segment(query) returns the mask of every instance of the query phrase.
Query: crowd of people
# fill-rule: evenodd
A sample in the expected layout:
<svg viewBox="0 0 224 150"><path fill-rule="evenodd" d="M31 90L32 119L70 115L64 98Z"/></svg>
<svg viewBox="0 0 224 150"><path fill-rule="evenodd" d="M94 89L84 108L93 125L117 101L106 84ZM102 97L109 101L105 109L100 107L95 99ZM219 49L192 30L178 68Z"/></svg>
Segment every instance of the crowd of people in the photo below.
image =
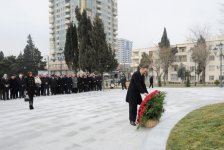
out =
<svg viewBox="0 0 224 150"><path fill-rule="evenodd" d="M34 91L34 95L37 96L44 96L48 95L65 94L78 93L82 92L95 91L102 90L102 79L101 75L90 74L86 73L87 74L83 74L61 75L40 75L34 76L34 84L35 82ZM25 97L28 86L29 86L27 82L28 76L24 76L23 74L19 74L18 76L14 74L9 77L7 74L4 74L2 78L0 80L0 99L3 100L15 99L19 98L23 98Z"/></svg>

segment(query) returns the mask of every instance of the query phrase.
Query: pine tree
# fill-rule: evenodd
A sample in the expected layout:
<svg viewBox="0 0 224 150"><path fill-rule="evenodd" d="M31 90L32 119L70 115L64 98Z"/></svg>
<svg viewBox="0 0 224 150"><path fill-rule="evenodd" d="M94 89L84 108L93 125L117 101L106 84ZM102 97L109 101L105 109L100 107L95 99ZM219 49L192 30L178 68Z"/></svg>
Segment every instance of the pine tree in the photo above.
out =
<svg viewBox="0 0 224 150"><path fill-rule="evenodd" d="M72 46L72 41L73 43L72 38L72 33L73 25L74 24L70 23L69 27L68 27L66 35L66 39L64 51L65 61L67 65L70 70L72 69L74 54Z"/></svg>
<svg viewBox="0 0 224 150"><path fill-rule="evenodd" d="M27 45L25 47L23 55L23 59L24 71L26 72L31 71L35 74L37 74L38 70L40 69L44 69L45 64L46 65L43 61L42 63L42 58L41 53L35 46L32 39L31 35L28 35Z"/></svg>
<svg viewBox="0 0 224 150"><path fill-rule="evenodd" d="M105 69L108 69L106 71L108 72L113 71L117 68L118 64L117 59L115 57L115 53L112 49L110 45L108 45L108 58L107 56L108 61L107 59L108 63L107 65L109 66Z"/></svg>
<svg viewBox="0 0 224 150"><path fill-rule="evenodd" d="M77 36L77 32L75 24L73 26L73 23L70 23L70 24L67 31L66 35L65 50L64 49L65 60L67 65L70 70L74 69L76 71L79 66L78 61L79 56L78 41Z"/></svg>
<svg viewBox="0 0 224 150"><path fill-rule="evenodd" d="M85 9L82 14L81 18L79 22L78 30L79 48L79 64L81 69L85 71L91 72L94 70L95 66L95 50L93 49L92 42L92 25L89 17L88 19L87 16Z"/></svg>
<svg viewBox="0 0 224 150"><path fill-rule="evenodd" d="M96 17L94 20L93 27L93 35L92 39L93 43L93 46L96 51L96 58L97 62L96 63L98 67L95 70L101 73L102 73L107 70L108 67L109 69L108 58L109 60L108 51L108 46L106 40L106 35L104 31L104 28L102 20L97 16Z"/></svg>
<svg viewBox="0 0 224 150"><path fill-rule="evenodd" d="M73 68L76 72L79 67L80 69L79 62L79 53L78 42L77 29L75 24L73 25L72 36L72 42L73 40L72 44L74 56L73 61Z"/></svg>
<svg viewBox="0 0 224 150"><path fill-rule="evenodd" d="M1 62L4 58L4 54L1 50L0 52L0 60Z"/></svg>

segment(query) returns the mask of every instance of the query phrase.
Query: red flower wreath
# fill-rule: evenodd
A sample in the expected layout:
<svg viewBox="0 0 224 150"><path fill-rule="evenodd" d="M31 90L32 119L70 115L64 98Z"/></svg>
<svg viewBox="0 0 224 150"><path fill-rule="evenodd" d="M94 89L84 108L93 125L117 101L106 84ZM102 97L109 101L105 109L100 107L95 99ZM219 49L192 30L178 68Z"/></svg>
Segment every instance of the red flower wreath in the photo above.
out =
<svg viewBox="0 0 224 150"><path fill-rule="evenodd" d="M147 95L143 101L142 102L140 106L138 111L137 124L139 124L139 121L140 119L143 115L146 109L146 103L151 100L152 97L159 93L159 92L160 91L156 90Z"/></svg>

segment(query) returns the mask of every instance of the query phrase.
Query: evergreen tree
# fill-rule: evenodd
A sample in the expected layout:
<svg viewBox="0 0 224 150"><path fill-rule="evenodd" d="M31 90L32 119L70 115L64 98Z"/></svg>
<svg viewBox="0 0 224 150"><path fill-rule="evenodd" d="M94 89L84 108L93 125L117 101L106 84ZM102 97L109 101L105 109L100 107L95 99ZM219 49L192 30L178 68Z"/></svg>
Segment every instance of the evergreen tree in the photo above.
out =
<svg viewBox="0 0 224 150"><path fill-rule="evenodd" d="M74 55L72 44L73 40L72 42L72 33L73 25L74 24L70 23L69 27L68 27L66 35L66 39L64 51L65 61L69 69L71 70L72 68L73 63Z"/></svg>
<svg viewBox="0 0 224 150"><path fill-rule="evenodd" d="M1 62L4 58L4 54L1 50L0 52L0 60Z"/></svg>
<svg viewBox="0 0 224 150"><path fill-rule="evenodd" d="M95 66L95 56L96 54L94 48L93 50L92 41L92 25L89 17L88 19L87 16L85 9L82 14L81 18L79 22L78 30L79 44L79 63L80 67L82 70L91 72L94 70Z"/></svg>
<svg viewBox="0 0 224 150"><path fill-rule="evenodd" d="M105 71L109 72L112 71L113 71L117 68L118 64L118 63L115 57L115 52L112 50L110 45L108 45L108 53L107 62L108 68L107 66Z"/></svg>
<svg viewBox="0 0 224 150"><path fill-rule="evenodd" d="M160 44L159 42L159 47L162 48L170 48L170 42L168 38L166 28L164 28L163 34L161 40Z"/></svg>
<svg viewBox="0 0 224 150"><path fill-rule="evenodd" d="M26 45L24 50L23 59L24 71L26 72L31 71L35 74L37 74L38 70L41 69L41 70L44 69L45 64L46 63L42 62L42 58L41 53L35 46L32 40L32 39L31 35L28 35L27 45Z"/></svg>
<svg viewBox="0 0 224 150"><path fill-rule="evenodd" d="M76 72L79 67L80 69L79 62L79 53L78 42L77 29L75 24L73 25L72 36L72 42L73 40L72 44L74 56L73 61L73 68Z"/></svg>
<svg viewBox="0 0 224 150"><path fill-rule="evenodd" d="M108 59L110 59L110 56L108 56L108 50L109 52L108 46L106 40L106 35L104 31L104 28L102 20L97 16L96 17L94 20L93 27L93 37L92 35L93 46L96 51L96 63L98 67L97 66L96 71L102 73L107 70L108 67L109 69Z"/></svg>

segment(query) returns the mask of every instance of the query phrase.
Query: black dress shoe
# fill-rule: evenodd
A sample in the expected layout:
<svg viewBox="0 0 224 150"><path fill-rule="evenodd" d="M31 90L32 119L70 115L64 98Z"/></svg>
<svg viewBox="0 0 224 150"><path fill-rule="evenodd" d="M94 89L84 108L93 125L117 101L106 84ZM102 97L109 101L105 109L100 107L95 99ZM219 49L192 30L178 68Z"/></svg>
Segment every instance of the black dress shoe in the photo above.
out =
<svg viewBox="0 0 224 150"><path fill-rule="evenodd" d="M134 126L136 126L135 122L131 121L130 124Z"/></svg>
<svg viewBox="0 0 224 150"><path fill-rule="evenodd" d="M30 106L30 110L34 109L34 108L31 104Z"/></svg>

